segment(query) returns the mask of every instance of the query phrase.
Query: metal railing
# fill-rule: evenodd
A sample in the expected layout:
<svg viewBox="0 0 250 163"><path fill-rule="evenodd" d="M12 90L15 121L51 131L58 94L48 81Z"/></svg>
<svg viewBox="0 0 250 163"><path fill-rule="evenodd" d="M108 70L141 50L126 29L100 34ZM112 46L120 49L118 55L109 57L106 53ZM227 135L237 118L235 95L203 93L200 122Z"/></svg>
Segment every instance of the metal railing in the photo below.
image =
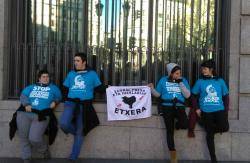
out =
<svg viewBox="0 0 250 163"><path fill-rule="evenodd" d="M7 62L10 63L7 70L8 81L7 98L14 98L18 97L22 89L29 84L36 82L36 75L39 70L45 68L50 71L52 79L57 85L61 86L64 79L69 70L73 68L73 57L75 52L82 51L86 52L88 56L88 64L96 70L104 84L115 85L142 85L152 82L156 84L160 77L166 74L166 64L170 62L175 62L181 65L183 76L187 78L192 85L199 75L199 66L202 61L213 57L216 61L218 73L226 79L228 78L228 58L226 48L226 42L222 36L227 34L222 30L222 24L226 24L225 17L226 0L130 0L108 0L104 1L96 0L91 1L63 0L44 0L41 5L37 0L21 1L8 0L10 10L9 13L9 42L7 50ZM46 13L46 8L50 10Z"/></svg>
<svg viewBox="0 0 250 163"><path fill-rule="evenodd" d="M46 44L42 45L24 44L10 46L9 63L8 72L9 76L8 97L13 98L18 97L22 89L29 84L36 82L37 78L37 72L44 68L48 69L51 75L51 80L58 85L61 86L66 75L73 67L73 55L80 50L80 47L67 44L60 45ZM109 56L110 51L107 49L100 49L100 59L97 63L96 56L97 47L88 47L88 62L89 66L96 70L101 79L105 84L116 85L145 85L150 82L154 82L156 84L159 79L164 75L166 75L166 64L169 62L163 58L170 58L171 52L167 51L154 51L153 55L159 59L151 62L146 61L142 63L142 61L137 59L141 53L146 55L147 51L128 50L128 61L123 67L122 63L123 61L121 55L123 51L115 51L112 62ZM211 58L214 54L210 51L204 52L203 50L185 49L185 50L175 51L178 56L177 62L182 68L183 76L187 78L192 85L199 75L199 65L203 58ZM221 58L225 57L223 53L220 52ZM126 72L122 78L122 71ZM225 75L223 69L221 75ZM215 62L219 64L221 61Z"/></svg>

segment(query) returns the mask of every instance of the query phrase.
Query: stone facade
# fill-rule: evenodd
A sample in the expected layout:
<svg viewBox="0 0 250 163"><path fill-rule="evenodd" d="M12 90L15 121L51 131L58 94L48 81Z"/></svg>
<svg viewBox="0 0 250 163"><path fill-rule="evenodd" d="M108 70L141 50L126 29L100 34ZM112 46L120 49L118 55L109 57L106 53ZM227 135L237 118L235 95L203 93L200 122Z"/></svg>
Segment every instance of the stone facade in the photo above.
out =
<svg viewBox="0 0 250 163"><path fill-rule="evenodd" d="M230 132L216 135L215 139L216 143L216 150L219 160L233 160L250 161L250 110L249 106L250 102L250 39L250 0L231 0L230 46L229 61L230 61L229 72L229 82L231 102L230 105ZM96 128L86 137L81 156L87 158L112 158L135 159L166 159L169 157L166 143L166 136L162 118L157 115L155 105L153 112L153 117L141 120L112 122L107 121L105 104L96 103L95 106L97 109L98 115L101 121L101 125ZM193 139L188 139L186 131L176 131L175 137L179 158L186 160L205 160L209 159L208 151L206 146L205 137L205 133L198 125L195 132L197 136ZM19 105L18 101L2 100L0 103L0 150L0 157L19 157L18 138L16 137L11 143L8 137L8 123L15 109ZM4 32L6 27L6 17L5 4L8 0L0 0L0 75L0 89L3 89L4 75L3 70L4 47L6 37ZM55 143L51 148L53 157L67 157L71 148L72 136L66 136L60 131ZM63 109L61 104L57 112L58 117ZM3 99L3 91L0 91L0 98Z"/></svg>

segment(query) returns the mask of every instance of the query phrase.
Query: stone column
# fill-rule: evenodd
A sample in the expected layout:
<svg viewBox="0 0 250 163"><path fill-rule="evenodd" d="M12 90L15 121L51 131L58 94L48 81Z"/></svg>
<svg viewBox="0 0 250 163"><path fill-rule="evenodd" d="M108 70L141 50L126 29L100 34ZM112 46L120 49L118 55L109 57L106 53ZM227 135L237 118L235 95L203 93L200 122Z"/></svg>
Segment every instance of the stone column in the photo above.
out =
<svg viewBox="0 0 250 163"><path fill-rule="evenodd" d="M250 148L249 150L250 142L250 0L231 0L231 19L230 52L230 85L231 101L231 105L235 119L230 122L232 142L232 160L250 160Z"/></svg>
<svg viewBox="0 0 250 163"><path fill-rule="evenodd" d="M0 31L0 100L3 99L4 89L3 85L4 81L4 54L6 42L5 40L6 38L6 22L7 12L6 7L7 1L5 0L0 0Z"/></svg>

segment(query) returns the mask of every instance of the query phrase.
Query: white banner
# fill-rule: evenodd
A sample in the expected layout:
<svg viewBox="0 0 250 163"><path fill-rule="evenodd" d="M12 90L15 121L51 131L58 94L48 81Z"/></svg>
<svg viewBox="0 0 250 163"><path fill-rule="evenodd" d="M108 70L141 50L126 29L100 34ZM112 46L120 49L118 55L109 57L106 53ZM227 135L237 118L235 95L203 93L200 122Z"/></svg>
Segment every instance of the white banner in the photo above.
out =
<svg viewBox="0 0 250 163"><path fill-rule="evenodd" d="M146 118L151 116L151 108L152 104L151 99L151 92L149 87L145 86L110 86L110 87L106 89L107 101L107 107L108 121L117 120L130 120L135 119Z"/></svg>

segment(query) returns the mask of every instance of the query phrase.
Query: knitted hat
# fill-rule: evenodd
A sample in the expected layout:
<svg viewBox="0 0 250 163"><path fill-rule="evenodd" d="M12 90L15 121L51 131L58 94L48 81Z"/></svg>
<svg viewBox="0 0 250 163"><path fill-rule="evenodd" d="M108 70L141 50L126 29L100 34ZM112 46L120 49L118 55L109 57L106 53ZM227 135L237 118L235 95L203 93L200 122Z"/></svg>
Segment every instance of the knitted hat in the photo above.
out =
<svg viewBox="0 0 250 163"><path fill-rule="evenodd" d="M167 68L168 76L172 75L171 74L171 73L175 73L174 72L181 69L179 65L175 63L169 63L168 65L167 63Z"/></svg>
<svg viewBox="0 0 250 163"><path fill-rule="evenodd" d="M211 60L204 61L201 65L201 67L204 67L211 68L215 69L215 63L213 59L209 59Z"/></svg>

